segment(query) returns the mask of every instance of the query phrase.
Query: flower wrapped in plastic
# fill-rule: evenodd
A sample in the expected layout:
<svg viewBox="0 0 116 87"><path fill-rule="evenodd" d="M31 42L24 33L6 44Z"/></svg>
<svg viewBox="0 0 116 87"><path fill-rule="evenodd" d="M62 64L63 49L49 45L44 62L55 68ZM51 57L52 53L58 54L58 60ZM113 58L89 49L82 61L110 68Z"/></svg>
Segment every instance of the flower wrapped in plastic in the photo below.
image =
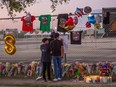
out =
<svg viewBox="0 0 116 87"><path fill-rule="evenodd" d="M12 65L8 62L7 61L5 67L6 75L8 75L8 73L9 73L12 66L10 66Z"/></svg>

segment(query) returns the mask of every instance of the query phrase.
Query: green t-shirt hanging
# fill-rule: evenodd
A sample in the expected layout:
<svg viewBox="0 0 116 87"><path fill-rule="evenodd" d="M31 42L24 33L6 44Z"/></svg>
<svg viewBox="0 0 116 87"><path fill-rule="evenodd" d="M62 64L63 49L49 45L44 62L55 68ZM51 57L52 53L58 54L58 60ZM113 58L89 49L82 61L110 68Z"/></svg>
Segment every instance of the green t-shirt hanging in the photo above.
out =
<svg viewBox="0 0 116 87"><path fill-rule="evenodd" d="M49 32L50 30L50 25L51 19L51 15L42 15L39 17L40 25L40 29L41 31L45 31Z"/></svg>

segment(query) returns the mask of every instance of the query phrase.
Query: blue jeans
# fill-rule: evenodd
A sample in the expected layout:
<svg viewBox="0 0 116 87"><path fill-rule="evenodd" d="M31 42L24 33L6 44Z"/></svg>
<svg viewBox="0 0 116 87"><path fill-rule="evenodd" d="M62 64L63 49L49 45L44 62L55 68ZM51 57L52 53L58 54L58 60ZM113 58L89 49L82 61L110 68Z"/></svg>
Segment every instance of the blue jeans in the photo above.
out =
<svg viewBox="0 0 116 87"><path fill-rule="evenodd" d="M53 56L54 71L55 79L62 78L62 60L61 56Z"/></svg>
<svg viewBox="0 0 116 87"><path fill-rule="evenodd" d="M39 74L39 76L42 76L43 72L42 73L43 65L42 60L41 58L39 64L40 62Z"/></svg>

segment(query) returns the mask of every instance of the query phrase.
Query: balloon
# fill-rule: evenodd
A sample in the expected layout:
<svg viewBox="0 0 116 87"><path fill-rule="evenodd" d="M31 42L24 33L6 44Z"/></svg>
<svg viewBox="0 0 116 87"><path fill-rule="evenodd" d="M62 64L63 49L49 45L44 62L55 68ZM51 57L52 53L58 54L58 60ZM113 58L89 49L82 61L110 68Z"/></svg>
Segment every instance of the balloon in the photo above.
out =
<svg viewBox="0 0 116 87"><path fill-rule="evenodd" d="M87 6L84 8L84 12L87 14L91 13L92 9L91 7Z"/></svg>
<svg viewBox="0 0 116 87"><path fill-rule="evenodd" d="M100 23L95 23L94 25L94 29L100 29L101 26Z"/></svg>
<svg viewBox="0 0 116 87"><path fill-rule="evenodd" d="M66 25L74 25L73 18L71 17L69 17L66 22Z"/></svg>
<svg viewBox="0 0 116 87"><path fill-rule="evenodd" d="M88 21L86 24L86 28L91 28L91 25Z"/></svg>
<svg viewBox="0 0 116 87"><path fill-rule="evenodd" d="M16 51L16 47L14 46L16 42L16 40L14 36L10 34L9 34L5 36L4 41L6 45L4 49L5 49L6 53L10 54L8 55L13 55Z"/></svg>
<svg viewBox="0 0 116 87"><path fill-rule="evenodd" d="M72 25L74 26L66 26L65 29L67 30L71 30L76 26Z"/></svg>
<svg viewBox="0 0 116 87"><path fill-rule="evenodd" d="M74 24L77 25L78 23L78 17L76 15L74 18Z"/></svg>
<svg viewBox="0 0 116 87"><path fill-rule="evenodd" d="M96 23L94 15L90 14L88 16L88 22L94 24Z"/></svg>
<svg viewBox="0 0 116 87"><path fill-rule="evenodd" d="M66 24L65 29L68 30L72 30L75 26L74 25L73 18L71 17L69 17L66 22Z"/></svg>
<svg viewBox="0 0 116 87"><path fill-rule="evenodd" d="M75 15L77 15L79 17L83 15L84 15L83 10L82 8L76 8Z"/></svg>

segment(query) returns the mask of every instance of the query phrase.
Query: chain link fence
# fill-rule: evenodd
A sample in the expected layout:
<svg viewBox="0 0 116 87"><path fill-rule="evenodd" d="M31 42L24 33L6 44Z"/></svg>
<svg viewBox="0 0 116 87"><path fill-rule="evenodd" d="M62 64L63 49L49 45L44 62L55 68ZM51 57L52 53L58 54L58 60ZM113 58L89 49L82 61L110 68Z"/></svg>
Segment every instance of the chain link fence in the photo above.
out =
<svg viewBox="0 0 116 87"><path fill-rule="evenodd" d="M115 36L111 37L105 37L105 33L106 33L104 28L103 28L96 30L95 30L93 25L90 29L86 29L85 25L87 21L87 16L83 16L82 19L80 16L79 21L79 22L77 26L74 30L83 31L81 37L82 35L82 44L78 45L76 45L70 44L70 31L67 35L69 36L68 41L68 53L67 51L66 56L67 62L79 61L84 62L90 62L107 61L116 61L116 46L115 41L116 43L116 38ZM0 61L6 62L8 61L13 62L17 62L21 61L26 62L30 62L35 60L38 61L40 59L41 55L40 49L39 49L41 42L42 38L45 37L49 37L49 35L45 35L43 36L39 35L31 36L24 36L25 33L24 32L17 35L16 33L16 41L17 39L16 46L17 50L15 54L13 55L9 55L4 51L4 47L5 45L3 39L1 39L0 44ZM1 29L6 30L4 29L9 28L9 30L13 28L17 28L16 26L19 26L18 28L19 30L21 29L21 21L19 20L14 21L16 22L10 21L5 21L0 22L1 24ZM51 29L56 29L57 23L57 18L55 17L53 17L51 23ZM38 29L40 29L35 27L39 27L39 22L37 19L34 23L34 28ZM5 25L5 23L8 24L8 25ZM12 23L9 25L10 24L7 23ZM13 25L14 26L10 26L11 25ZM21 37L22 36L24 37ZM63 60L64 62L64 59Z"/></svg>

